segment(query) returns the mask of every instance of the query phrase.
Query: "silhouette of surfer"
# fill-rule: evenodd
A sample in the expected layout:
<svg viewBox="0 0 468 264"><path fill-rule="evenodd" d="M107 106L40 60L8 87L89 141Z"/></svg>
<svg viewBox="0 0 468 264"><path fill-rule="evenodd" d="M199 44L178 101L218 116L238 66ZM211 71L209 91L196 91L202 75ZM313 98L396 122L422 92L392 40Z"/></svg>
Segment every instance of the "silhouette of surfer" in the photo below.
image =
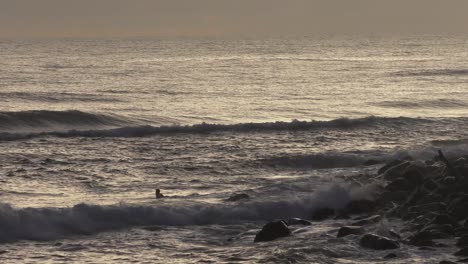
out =
<svg viewBox="0 0 468 264"><path fill-rule="evenodd" d="M161 193L160 189L156 189L156 194L155 192L156 198L157 199L159 199L164 197L165 196Z"/></svg>

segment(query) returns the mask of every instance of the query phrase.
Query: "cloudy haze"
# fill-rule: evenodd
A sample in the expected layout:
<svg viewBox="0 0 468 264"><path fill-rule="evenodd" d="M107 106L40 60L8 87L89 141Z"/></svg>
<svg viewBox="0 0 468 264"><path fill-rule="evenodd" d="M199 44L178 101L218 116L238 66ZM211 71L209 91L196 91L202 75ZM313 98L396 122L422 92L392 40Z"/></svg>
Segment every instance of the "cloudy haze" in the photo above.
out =
<svg viewBox="0 0 468 264"><path fill-rule="evenodd" d="M463 0L288 0L72 0L0 0L0 38L28 38L97 37L101 38L112 37L192 37L215 36L259 36L304 35L326 33L454 33L468 31L468 1Z"/></svg>

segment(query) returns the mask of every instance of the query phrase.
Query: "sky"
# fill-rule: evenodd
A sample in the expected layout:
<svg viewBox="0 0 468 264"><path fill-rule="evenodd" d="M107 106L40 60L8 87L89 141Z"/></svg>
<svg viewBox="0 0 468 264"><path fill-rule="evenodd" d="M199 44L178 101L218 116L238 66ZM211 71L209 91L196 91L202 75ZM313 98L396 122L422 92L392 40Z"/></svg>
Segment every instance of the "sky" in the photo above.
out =
<svg viewBox="0 0 468 264"><path fill-rule="evenodd" d="M449 33L468 33L468 0L0 0L0 39L33 38L92 38L185 37L292 36L299 36L319 34L351 34L364 33L377 34L382 33L395 34L418 33L434 34Z"/></svg>

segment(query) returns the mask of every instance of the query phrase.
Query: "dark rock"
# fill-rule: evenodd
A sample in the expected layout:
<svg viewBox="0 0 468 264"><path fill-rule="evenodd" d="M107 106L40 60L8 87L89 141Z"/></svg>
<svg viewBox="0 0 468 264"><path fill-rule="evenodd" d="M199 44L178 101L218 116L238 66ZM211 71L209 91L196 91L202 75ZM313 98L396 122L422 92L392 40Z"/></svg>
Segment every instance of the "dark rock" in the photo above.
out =
<svg viewBox="0 0 468 264"><path fill-rule="evenodd" d="M254 242L261 242L270 241L274 240L278 238L289 236L291 235L291 231L289 229L287 225L284 221L274 221L266 224L258 234L257 232L256 238L255 236Z"/></svg>
<svg viewBox="0 0 468 264"><path fill-rule="evenodd" d="M338 238L343 237L349 235L360 235L364 233L365 231L366 230L362 227L358 226L344 226L340 228L337 235Z"/></svg>
<svg viewBox="0 0 468 264"><path fill-rule="evenodd" d="M468 248L464 248L460 250L453 254L456 256L468 256Z"/></svg>
<svg viewBox="0 0 468 264"><path fill-rule="evenodd" d="M368 217L355 222L350 225L353 226L360 226L372 224L379 222L382 218L382 216L378 215L374 215L369 217Z"/></svg>
<svg viewBox="0 0 468 264"><path fill-rule="evenodd" d="M385 259L397 258L398 257L395 253L391 253L383 257Z"/></svg>
<svg viewBox="0 0 468 264"><path fill-rule="evenodd" d="M397 178L385 186L385 189L388 191L392 192L405 190L409 190L412 186L410 186L408 181L404 178L402 177L398 177L400 178Z"/></svg>
<svg viewBox="0 0 468 264"><path fill-rule="evenodd" d="M335 210L330 208L317 208L312 212L311 219L315 221L321 221L331 217L335 214Z"/></svg>
<svg viewBox="0 0 468 264"><path fill-rule="evenodd" d="M412 206L411 205L408 209L408 212L412 213L416 213L435 212L445 212L447 207L447 206L445 203L441 202L433 202L435 203L420 204Z"/></svg>
<svg viewBox="0 0 468 264"><path fill-rule="evenodd" d="M427 251L435 251L435 249L430 247L419 247L418 250Z"/></svg>
<svg viewBox="0 0 468 264"><path fill-rule="evenodd" d="M457 260L458 263L467 263L468 262L468 258L464 258L464 259Z"/></svg>
<svg viewBox="0 0 468 264"><path fill-rule="evenodd" d="M405 169L409 167L411 164L410 162L406 161L387 169L384 173L383 176L385 180L392 181L403 176Z"/></svg>
<svg viewBox="0 0 468 264"><path fill-rule="evenodd" d="M375 165L381 163L381 161L372 159L370 159L366 161L362 164L365 166L370 166Z"/></svg>
<svg viewBox="0 0 468 264"><path fill-rule="evenodd" d="M440 261L439 264L457 264L455 262L449 261Z"/></svg>
<svg viewBox="0 0 468 264"><path fill-rule="evenodd" d="M379 175L384 173L389 169L406 161L400 160L396 159L398 160L394 160L388 163L378 170L378 173Z"/></svg>
<svg viewBox="0 0 468 264"><path fill-rule="evenodd" d="M377 250L381 250L394 249L399 248L399 243L395 241L385 237L376 235L374 234L367 234L362 237L360 241L360 245L366 248Z"/></svg>
<svg viewBox="0 0 468 264"><path fill-rule="evenodd" d="M450 185L456 183L457 180L456 177L452 176L446 176L448 177L444 177L442 180L442 183L446 185Z"/></svg>
<svg viewBox="0 0 468 264"><path fill-rule="evenodd" d="M459 238L456 244L459 247L468 247L468 236L463 236Z"/></svg>
<svg viewBox="0 0 468 264"><path fill-rule="evenodd" d="M250 199L250 196L244 193L239 193L241 194L235 194L230 197L227 199L225 200L231 202L242 200L245 199Z"/></svg>
<svg viewBox="0 0 468 264"><path fill-rule="evenodd" d="M456 198L449 205L450 214L455 217L455 218L460 220L464 219L468 217L468 210L465 208L468 208L468 196L464 196Z"/></svg>
<svg viewBox="0 0 468 264"><path fill-rule="evenodd" d="M436 216L435 216L433 220L429 223L431 224L442 225L450 225L454 226L458 225L456 220L452 217L449 215L445 214L441 214Z"/></svg>
<svg viewBox="0 0 468 264"><path fill-rule="evenodd" d="M345 214L359 214L368 213L375 210L376 206L376 202L370 200L364 199L360 199L362 200L353 200L349 202L343 210L344 215Z"/></svg>
<svg viewBox="0 0 468 264"><path fill-rule="evenodd" d="M401 239L401 236L393 230L389 230L388 232L390 236L396 239Z"/></svg>
<svg viewBox="0 0 468 264"><path fill-rule="evenodd" d="M298 218L292 218L288 220L287 224L290 225L312 225L312 222L309 221L304 219Z"/></svg>

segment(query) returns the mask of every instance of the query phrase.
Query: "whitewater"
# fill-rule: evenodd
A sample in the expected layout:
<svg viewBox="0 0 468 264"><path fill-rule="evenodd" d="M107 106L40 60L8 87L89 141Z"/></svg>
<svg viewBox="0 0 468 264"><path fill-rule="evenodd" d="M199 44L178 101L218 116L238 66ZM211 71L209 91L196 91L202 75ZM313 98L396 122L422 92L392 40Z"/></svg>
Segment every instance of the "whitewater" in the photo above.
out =
<svg viewBox="0 0 468 264"><path fill-rule="evenodd" d="M468 37L456 36L368 37L339 37L323 36L283 39L75 40L29 40L0 42L0 256L2 263L128 263L377 263L388 253L362 249L354 239L336 237L337 228L347 221L342 219L315 222L309 227L293 226L293 236L266 243L252 243L255 235L267 221L297 217L309 219L313 209L324 207L341 209L352 199L370 198L379 185L368 180L388 161L410 155L417 159L430 159L442 148L447 156L468 155ZM423 251L404 246L396 251L400 257L384 261L391 263L434 263L451 258L451 248ZM402 229L398 221L383 221L380 229ZM236 194L247 194L249 199L232 202L227 199ZM160 188L166 198L156 200L154 190Z"/></svg>

